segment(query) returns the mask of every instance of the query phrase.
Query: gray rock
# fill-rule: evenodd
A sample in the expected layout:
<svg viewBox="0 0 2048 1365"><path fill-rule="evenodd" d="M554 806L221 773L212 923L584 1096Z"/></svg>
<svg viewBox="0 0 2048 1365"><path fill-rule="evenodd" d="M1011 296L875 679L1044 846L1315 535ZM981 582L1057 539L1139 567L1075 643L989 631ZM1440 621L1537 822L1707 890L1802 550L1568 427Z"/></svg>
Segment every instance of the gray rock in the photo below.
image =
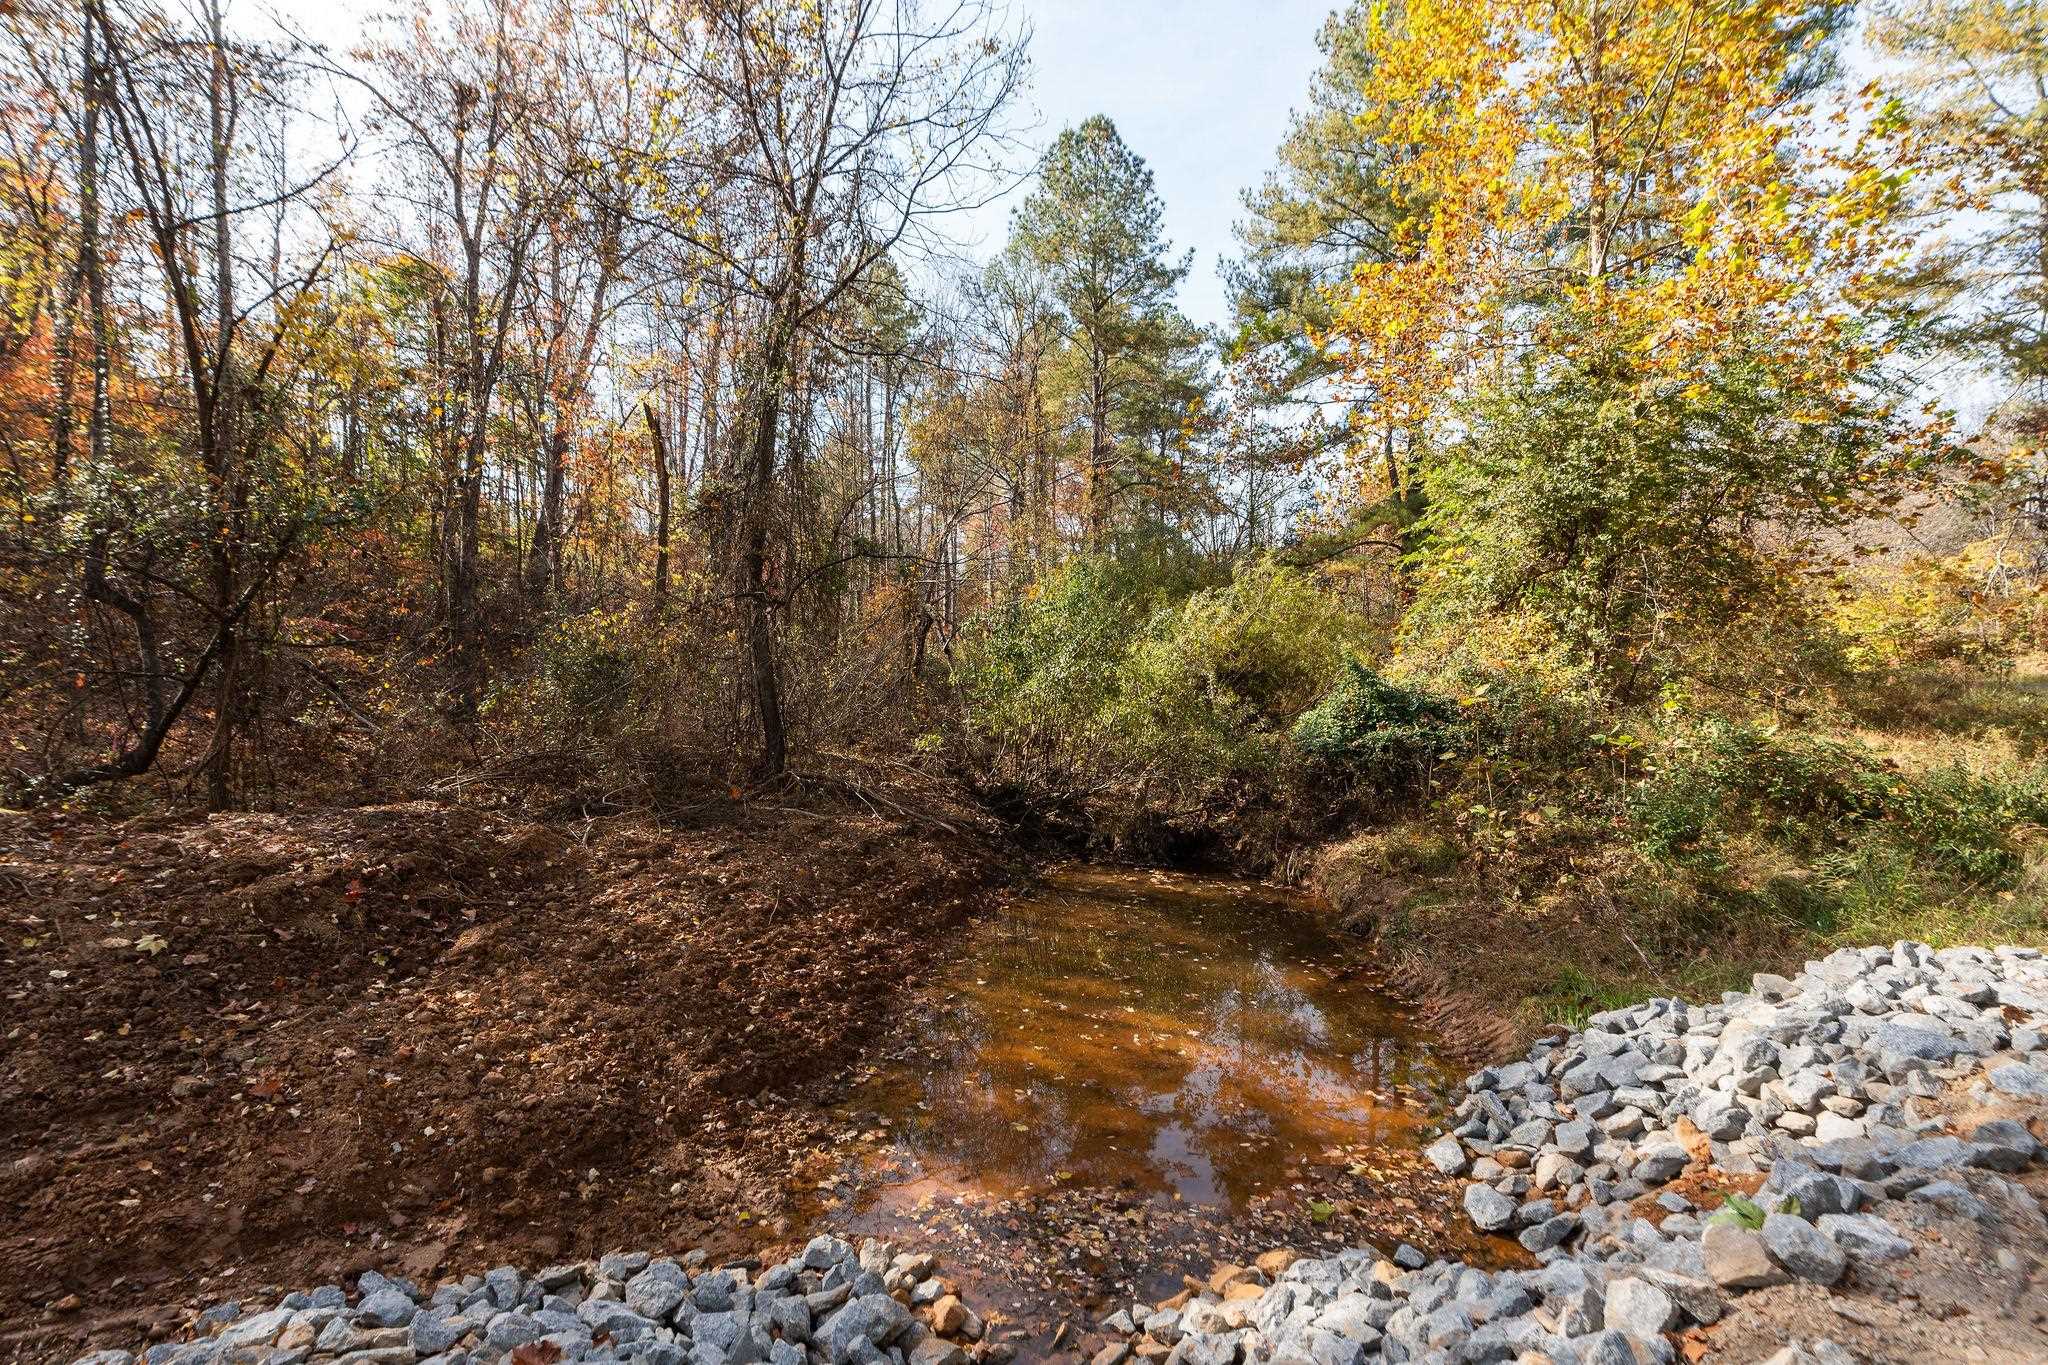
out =
<svg viewBox="0 0 2048 1365"><path fill-rule="evenodd" d="M1943 1135L1919 1140L1900 1148L1893 1157L1899 1167L1932 1170L1964 1165L1970 1154L1969 1144L1952 1136Z"/></svg>
<svg viewBox="0 0 2048 1365"><path fill-rule="evenodd" d="M1315 1316L1314 1326L1369 1347L1377 1343L1381 1336L1380 1325L1384 1320L1380 1303L1363 1294L1345 1294Z"/></svg>
<svg viewBox="0 0 2048 1365"><path fill-rule="evenodd" d="M1910 1191L1906 1197L1911 1201L1931 1205L1953 1215L1987 1223L1993 1221L1994 1215L1989 1205L1955 1181L1941 1180L1928 1183Z"/></svg>
<svg viewBox="0 0 2048 1365"><path fill-rule="evenodd" d="M2048 1075L2030 1066L2018 1063L2009 1063L1991 1070L1986 1076L1992 1088L2011 1098L2034 1101L2048 1100Z"/></svg>
<svg viewBox="0 0 2048 1365"><path fill-rule="evenodd" d="M1559 1246L1569 1238L1579 1225L1579 1215L1567 1212L1549 1218L1542 1222L1527 1228L1520 1234L1518 1240L1523 1247L1533 1252L1538 1252Z"/></svg>
<svg viewBox="0 0 2048 1365"><path fill-rule="evenodd" d="M1811 1223L1792 1214L1772 1213L1766 1216L1761 1236L1773 1261L1796 1277L1829 1286L1840 1279L1846 1268L1847 1259L1843 1252Z"/></svg>
<svg viewBox="0 0 2048 1365"><path fill-rule="evenodd" d="M598 1264L599 1277L624 1282L644 1269L652 1260L651 1254L644 1252L615 1252L601 1257Z"/></svg>
<svg viewBox="0 0 2048 1365"><path fill-rule="evenodd" d="M595 1332L607 1332L617 1343L626 1344L652 1338L656 1324L616 1300L586 1299L576 1310L576 1317Z"/></svg>
<svg viewBox="0 0 2048 1365"><path fill-rule="evenodd" d="M802 1298L790 1296L771 1300L759 1310L769 1326L780 1338L800 1343L809 1343L812 1319L808 1306Z"/></svg>
<svg viewBox="0 0 2048 1365"><path fill-rule="evenodd" d="M704 1312L723 1312L733 1310L737 1304L740 1287L736 1278L728 1271L720 1270L701 1275L691 1287L690 1298L697 1309Z"/></svg>
<svg viewBox="0 0 2048 1365"><path fill-rule="evenodd" d="M432 1356L448 1350L463 1336L464 1331L433 1310L420 1310L409 1322L409 1336L412 1347L422 1356Z"/></svg>
<svg viewBox="0 0 2048 1365"><path fill-rule="evenodd" d="M1747 1290L1785 1282L1788 1277L1770 1257L1766 1244L1760 1234L1731 1224L1709 1222L1704 1231L1701 1242L1703 1260L1708 1278L1725 1289Z"/></svg>
<svg viewBox="0 0 2048 1365"><path fill-rule="evenodd" d="M1684 1317L1702 1324L1711 1324L1719 1320L1727 1310L1725 1297L1715 1283L1705 1276L1645 1265L1634 1274L1662 1290L1677 1306Z"/></svg>
<svg viewBox="0 0 2048 1365"><path fill-rule="evenodd" d="M1860 1203L1861 1193L1852 1182L1840 1177L1815 1172L1800 1175L1778 1188L1782 1195L1797 1201L1798 1214L1803 1218L1813 1220L1823 1215L1853 1213Z"/></svg>
<svg viewBox="0 0 2048 1365"><path fill-rule="evenodd" d="M1980 1124L1971 1134L1973 1144L2002 1148L2019 1153L2024 1160L2031 1160L2040 1152L2040 1145L2024 1125L2012 1119L1997 1119Z"/></svg>
<svg viewBox="0 0 2048 1365"><path fill-rule="evenodd" d="M852 1299L823 1323L814 1325L813 1342L832 1365L845 1365L854 1358L856 1345L862 1341L878 1347L885 1344L910 1323L909 1311L887 1295L875 1294Z"/></svg>
<svg viewBox="0 0 2048 1365"><path fill-rule="evenodd" d="M399 1289L388 1287L378 1290L363 1299L356 1308L357 1321L384 1327L399 1327L407 1325L417 1312L417 1305Z"/></svg>
<svg viewBox="0 0 2048 1365"><path fill-rule="evenodd" d="M690 1288L686 1273L673 1262L662 1261L650 1264L626 1283L623 1302L630 1308L644 1316L658 1321L669 1317L688 1295Z"/></svg>
<svg viewBox="0 0 2048 1365"><path fill-rule="evenodd" d="M1607 1330L1570 1340L1569 1345L1581 1365L1661 1365L1672 1358L1672 1354L1661 1338L1644 1339L1616 1330Z"/></svg>
<svg viewBox="0 0 2048 1365"><path fill-rule="evenodd" d="M418 1287L411 1280L397 1276L387 1276L375 1270L363 1270L358 1277L357 1287L359 1294L365 1296L387 1289L392 1289L416 1301L421 1297Z"/></svg>
<svg viewBox="0 0 2048 1365"><path fill-rule="evenodd" d="M216 1339L217 1344L223 1351L248 1346L268 1345L273 1342L295 1316L294 1310L278 1308L237 1321L224 1329Z"/></svg>
<svg viewBox="0 0 2048 1365"><path fill-rule="evenodd" d="M533 1279L546 1291L558 1291L573 1285L580 1285L584 1282L585 1266L580 1264L553 1265L543 1269Z"/></svg>
<svg viewBox="0 0 2048 1365"><path fill-rule="evenodd" d="M1918 1065L1946 1063L1963 1051L1963 1047L1947 1035L1929 1029L1901 1023L1887 1023L1877 1028L1871 1040L1880 1068L1894 1077Z"/></svg>
<svg viewBox="0 0 2048 1365"><path fill-rule="evenodd" d="M823 1271L856 1259L853 1248L841 1239L828 1235L821 1235L814 1238L807 1244L801 1257L801 1264L806 1269Z"/></svg>
<svg viewBox="0 0 2048 1365"><path fill-rule="evenodd" d="M539 1339L545 1334L542 1325L532 1316L522 1311L512 1310L499 1313L490 1319L486 1327L485 1340L491 1346L500 1350L507 1350Z"/></svg>
<svg viewBox="0 0 2048 1365"><path fill-rule="evenodd" d="M1749 1123L1749 1112L1740 1105L1725 1097L1716 1095L1703 1098L1691 1109L1691 1118L1696 1127L1710 1139L1721 1141L1731 1140L1741 1135Z"/></svg>
<svg viewBox="0 0 2048 1365"><path fill-rule="evenodd" d="M1463 1199L1463 1206L1467 1215L1483 1232L1502 1232L1511 1225L1515 1217L1517 1206L1511 1199L1483 1184L1467 1185Z"/></svg>
<svg viewBox="0 0 2048 1365"><path fill-rule="evenodd" d="M508 1310L519 1307L526 1291L526 1282L518 1267L503 1265L489 1270L484 1277L484 1288L493 1304L500 1309Z"/></svg>
<svg viewBox="0 0 2048 1365"><path fill-rule="evenodd" d="M1688 1154L1684 1148L1674 1143L1661 1143L1648 1146L1639 1152L1632 1174L1637 1179L1651 1185L1664 1183L1674 1178L1684 1170L1689 1160Z"/></svg>
<svg viewBox="0 0 2048 1365"><path fill-rule="evenodd" d="M1631 1276L1611 1281L1606 1288L1604 1326L1609 1330L1644 1338L1659 1336L1676 1325L1679 1315L1678 1305L1664 1290L1646 1279Z"/></svg>
<svg viewBox="0 0 2048 1365"><path fill-rule="evenodd" d="M1456 1138L1447 1136L1424 1149L1423 1156L1440 1172L1447 1175L1458 1175L1466 1169L1468 1161L1464 1148Z"/></svg>
<svg viewBox="0 0 2048 1365"><path fill-rule="evenodd" d="M1909 1254L1913 1246L1889 1223L1876 1215L1860 1214L1824 1214L1816 1221L1819 1230L1855 1260L1874 1262L1896 1259Z"/></svg>

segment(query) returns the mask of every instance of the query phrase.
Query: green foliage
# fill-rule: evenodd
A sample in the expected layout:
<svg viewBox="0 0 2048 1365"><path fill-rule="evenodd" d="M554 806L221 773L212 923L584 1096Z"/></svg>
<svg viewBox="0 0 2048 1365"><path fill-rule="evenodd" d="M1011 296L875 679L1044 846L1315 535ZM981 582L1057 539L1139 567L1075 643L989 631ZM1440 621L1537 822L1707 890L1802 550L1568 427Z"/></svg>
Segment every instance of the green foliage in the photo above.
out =
<svg viewBox="0 0 2048 1365"><path fill-rule="evenodd" d="M1734 349L1706 372L1647 378L1626 361L1630 339L1581 340L1571 363L1535 363L1482 391L1466 409L1465 434L1428 455L1425 473L1431 502L1418 561L1419 596L1406 626L1412 645L1443 656L1474 655L1495 669L1550 667L1563 684L1624 700L1648 696L1668 681L1754 665L1759 623L1798 623L1800 537L1849 518L1876 473L1871 458L1886 432L1877 407L1813 412L1770 357ZM1752 533L1765 522L1778 529L1772 549Z"/></svg>
<svg viewBox="0 0 2048 1365"><path fill-rule="evenodd" d="M1208 389L1202 332L1175 307L1172 293L1191 267L1192 253L1173 259L1162 229L1164 209L1148 166L1123 140L1109 118L1096 115L1061 133L1039 163L1037 188L1014 213L1005 269L1013 276L1034 273L1042 278L1070 343L1055 353L1050 377L1064 410L1062 423L1083 472L1082 502L1087 544L1096 551L1105 546L1119 494L1151 495L1175 482L1174 457L1188 453L1190 424L1207 401Z"/></svg>
<svg viewBox="0 0 2048 1365"><path fill-rule="evenodd" d="M635 713L635 682L641 671L644 641L629 612L594 612L557 621L544 632L537 647L538 696L549 727L564 737L582 738L612 735Z"/></svg>
<svg viewBox="0 0 2048 1365"><path fill-rule="evenodd" d="M1097 716L1111 704L1126 651L1149 618L1194 590L1201 580L1199 566L1167 545L1145 554L1075 557L1022 597L970 624L955 668L979 730L1004 744L1057 761L1085 750L1093 743Z"/></svg>
<svg viewBox="0 0 2048 1365"><path fill-rule="evenodd" d="M1807 855L1844 854L1870 839L1910 856L1917 865L1969 885L1994 886L2008 884L2023 866L2022 832L2048 823L2048 776L2033 768L1995 776L1955 764L1912 775L1902 772L1855 745L1716 721L1707 725L1634 795L1630 810L1637 844L1649 857L1710 869L1724 864L1727 845L1738 835L1755 834Z"/></svg>
<svg viewBox="0 0 2048 1365"><path fill-rule="evenodd" d="M1769 1212L1799 1216L1798 1199L1788 1196L1779 1201L1774 1208L1768 1211L1754 1201L1738 1193L1725 1192L1723 1205L1706 1220L1709 1224L1728 1225L1753 1231L1761 1229Z"/></svg>
<svg viewBox="0 0 2048 1365"><path fill-rule="evenodd" d="M1295 743L1308 755L1328 763L1353 768L1386 779L1408 778L1424 770L1436 756L1458 745L1465 736L1454 705L1434 695L1388 681L1355 658L1349 658L1337 687L1297 720L1292 732Z"/></svg>
<svg viewBox="0 0 2048 1365"><path fill-rule="evenodd" d="M1230 581L1173 595L1162 588L1170 580L1135 572L1124 562L1085 556L1057 571L1036 592L969 635L957 673L980 732L1018 754L1082 773L1135 776L1188 795L1225 778L1272 772L1294 758L1287 730L1329 685L1346 645L1355 644L1360 625L1308 576L1263 558L1240 565Z"/></svg>

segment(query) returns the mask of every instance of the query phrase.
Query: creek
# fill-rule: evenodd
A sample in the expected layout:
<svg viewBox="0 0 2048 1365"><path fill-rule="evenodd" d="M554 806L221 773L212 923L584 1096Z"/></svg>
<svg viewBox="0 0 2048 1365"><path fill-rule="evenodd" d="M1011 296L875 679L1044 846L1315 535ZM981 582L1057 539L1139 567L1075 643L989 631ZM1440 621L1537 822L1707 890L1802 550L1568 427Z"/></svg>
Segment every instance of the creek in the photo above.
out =
<svg viewBox="0 0 2048 1365"><path fill-rule="evenodd" d="M1435 1056L1428 1036L1391 995L1356 971L1359 946L1297 894L1252 880L1078 864L1053 870L1033 890L971 926L936 984L935 1007L915 1026L919 1035L861 1089L857 1107L883 1116L895 1166L916 1174L917 1184L1008 1197L1060 1186L1108 1189L1229 1211L1278 1186L1304 1154L1363 1143L1414 1149L1461 1070Z"/></svg>

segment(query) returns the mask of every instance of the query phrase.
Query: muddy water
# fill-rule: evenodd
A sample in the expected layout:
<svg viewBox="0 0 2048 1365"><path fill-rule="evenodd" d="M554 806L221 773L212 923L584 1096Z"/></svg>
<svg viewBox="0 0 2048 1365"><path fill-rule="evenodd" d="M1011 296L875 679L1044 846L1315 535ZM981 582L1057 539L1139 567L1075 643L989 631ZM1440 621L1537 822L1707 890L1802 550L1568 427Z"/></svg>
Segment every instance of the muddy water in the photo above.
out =
<svg viewBox="0 0 2048 1365"><path fill-rule="evenodd" d="M1040 889L968 930L940 987L940 1002L900 1061L863 1086L859 1106L884 1115L896 1159L921 1185L1005 1195L1080 1184L1230 1210L1284 1182L1290 1164L1333 1146L1417 1145L1435 1099L1454 1078L1395 1002L1345 969L1358 947L1283 890L1237 879L1074 866L1051 874Z"/></svg>

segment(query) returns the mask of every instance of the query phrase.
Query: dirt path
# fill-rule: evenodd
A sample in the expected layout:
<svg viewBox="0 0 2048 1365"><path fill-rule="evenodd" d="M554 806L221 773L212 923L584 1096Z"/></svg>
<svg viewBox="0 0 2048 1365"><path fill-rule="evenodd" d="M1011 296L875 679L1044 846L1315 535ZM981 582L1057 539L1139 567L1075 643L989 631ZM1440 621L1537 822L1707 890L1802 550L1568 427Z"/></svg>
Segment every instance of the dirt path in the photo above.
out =
<svg viewBox="0 0 2048 1365"><path fill-rule="evenodd" d="M0 879L6 886L0 982L10 1012L1 1075L0 1353L56 1354L91 1337L169 1329L191 1304L378 1267L429 1278L443 1267L532 1262L619 1246L750 1246L777 1239L788 1174L833 1127L817 1103L865 1048L934 946L1013 865L999 834L972 810L925 794L884 814L854 797L749 813L686 832L629 819L560 828L430 803L331 813L99 825L11 815L0 826Z"/></svg>

